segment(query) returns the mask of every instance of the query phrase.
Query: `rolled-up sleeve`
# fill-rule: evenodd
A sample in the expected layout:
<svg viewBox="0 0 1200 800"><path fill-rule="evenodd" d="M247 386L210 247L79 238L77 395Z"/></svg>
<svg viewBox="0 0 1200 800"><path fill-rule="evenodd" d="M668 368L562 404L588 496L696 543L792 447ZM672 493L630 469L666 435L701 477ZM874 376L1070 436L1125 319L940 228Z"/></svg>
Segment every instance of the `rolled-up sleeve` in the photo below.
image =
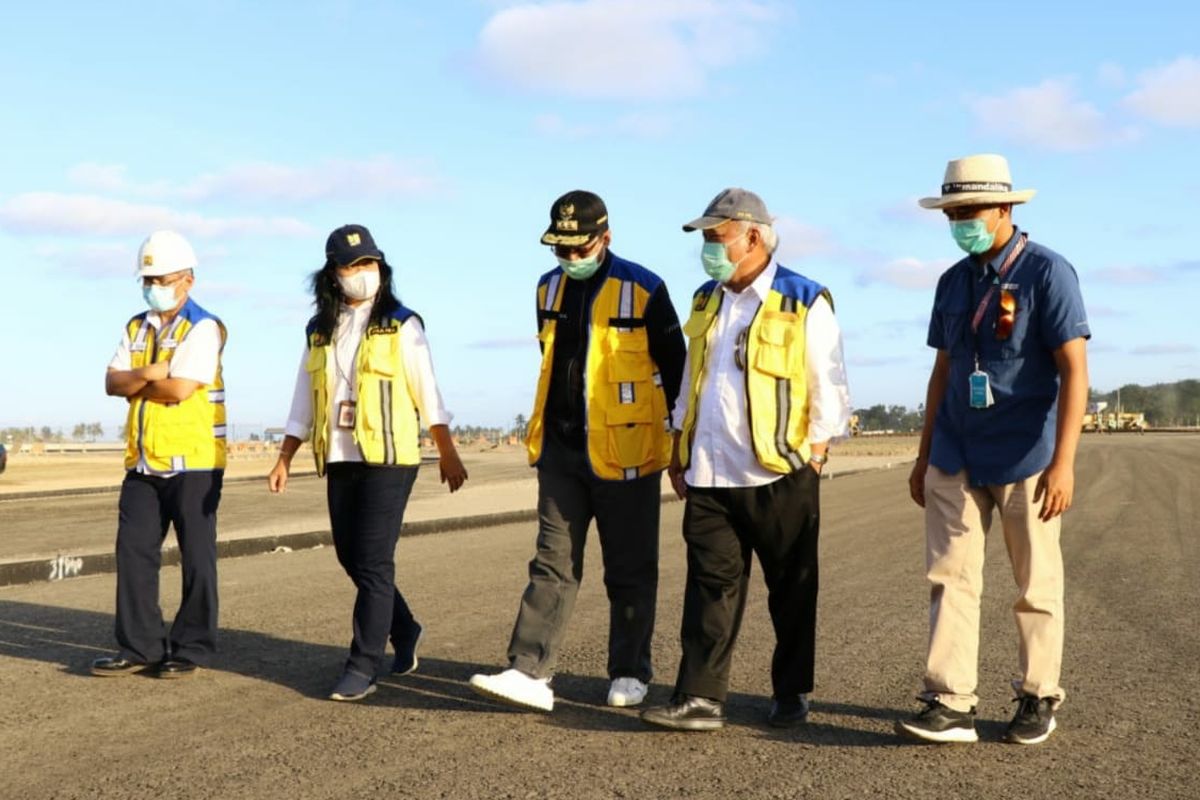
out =
<svg viewBox="0 0 1200 800"><path fill-rule="evenodd" d="M313 418L312 393L310 389L310 380L307 369L308 350L306 346L302 351L295 381L292 401L285 429L286 435L295 437L303 441L307 441L311 433Z"/></svg>
<svg viewBox="0 0 1200 800"><path fill-rule="evenodd" d="M846 437L848 433L851 408L848 384L844 361L842 335L831 306L825 297L820 297L811 307L806 318L806 353L809 407L808 440L816 444Z"/></svg>
<svg viewBox="0 0 1200 800"><path fill-rule="evenodd" d="M401 347L404 367L410 394L422 421L426 427L449 424L454 417L446 408L436 382L430 348L419 317L411 316L401 327Z"/></svg>
<svg viewBox="0 0 1200 800"><path fill-rule="evenodd" d="M169 377L195 381L203 385L214 383L218 369L223 343L220 328L214 320L204 319L197 323L179 343L170 360Z"/></svg>

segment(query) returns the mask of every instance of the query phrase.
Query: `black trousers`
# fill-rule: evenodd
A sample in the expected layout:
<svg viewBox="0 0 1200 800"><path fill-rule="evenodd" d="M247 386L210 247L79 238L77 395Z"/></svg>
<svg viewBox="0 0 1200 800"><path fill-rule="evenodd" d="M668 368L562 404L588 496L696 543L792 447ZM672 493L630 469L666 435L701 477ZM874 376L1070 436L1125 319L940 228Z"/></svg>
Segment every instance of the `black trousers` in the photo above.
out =
<svg viewBox="0 0 1200 800"><path fill-rule="evenodd" d="M682 656L675 692L724 701L727 694L730 666L746 600L752 552L757 553L768 591L768 606L776 637L771 674L774 697L788 701L813 689L815 632L818 584L819 476L807 466L760 487L720 489L689 487L683 526L688 565L681 636Z"/></svg>
<svg viewBox="0 0 1200 800"><path fill-rule="evenodd" d="M384 467L355 462L336 462L327 466L327 499L333 539L338 561L357 588L353 614L353 634L346 668L372 678L376 676L384 657L387 641L410 642L416 634L417 624L405 600L395 585L394 555L406 507L418 470L417 466Z"/></svg>
<svg viewBox="0 0 1200 800"><path fill-rule="evenodd" d="M606 481L593 476L583 451L569 450L547 435L545 452L538 469L539 525L536 554L529 564L529 583L523 595L508 650L510 666L540 679L552 675L576 598L584 566L584 550L589 523L595 518L602 552L605 585L610 607L608 677L634 677L646 682L652 677L651 650L657 596L661 473L628 481Z"/></svg>
<svg viewBox="0 0 1200 800"><path fill-rule="evenodd" d="M136 662L154 663L170 656L186 658L198 664L208 664L216 649L218 618L218 592L216 562L216 518L223 482L223 471L183 472L167 478L142 474L132 470L127 472L121 488L116 548L117 586L115 633L121 657ZM159 578L163 542L172 523L179 543L182 572L182 598L168 637L159 603Z"/></svg>

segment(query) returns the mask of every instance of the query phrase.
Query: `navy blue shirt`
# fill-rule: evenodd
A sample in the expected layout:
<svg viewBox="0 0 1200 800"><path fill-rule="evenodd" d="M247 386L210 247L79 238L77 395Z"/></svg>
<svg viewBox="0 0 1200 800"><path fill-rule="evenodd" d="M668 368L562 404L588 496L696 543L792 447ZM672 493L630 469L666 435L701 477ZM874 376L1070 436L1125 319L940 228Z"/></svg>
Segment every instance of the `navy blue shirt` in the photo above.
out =
<svg viewBox="0 0 1200 800"><path fill-rule="evenodd" d="M1015 483L1048 467L1055 448L1059 375L1052 353L1071 339L1091 338L1076 271L1062 256L1029 240L990 300L977 334L972 333L971 323L979 303L997 279L997 271L1021 236L1017 230L999 254L987 263L969 255L942 274L937 287L927 342L930 347L949 352L950 366L947 387L935 420L929 463L952 475L966 468L971 486ZM970 408L969 375L974 371L977 357L980 369L988 374L995 404L986 409ZM1001 341L995 331L1001 288L1012 292L1017 301L1011 336Z"/></svg>

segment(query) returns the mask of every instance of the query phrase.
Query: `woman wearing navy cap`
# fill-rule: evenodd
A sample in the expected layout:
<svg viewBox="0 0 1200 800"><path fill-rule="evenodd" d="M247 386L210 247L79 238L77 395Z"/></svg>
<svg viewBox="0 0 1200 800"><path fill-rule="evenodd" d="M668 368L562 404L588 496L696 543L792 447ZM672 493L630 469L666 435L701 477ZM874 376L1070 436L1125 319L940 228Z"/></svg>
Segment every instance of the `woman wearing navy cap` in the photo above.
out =
<svg viewBox="0 0 1200 800"><path fill-rule="evenodd" d="M401 674L415 671L422 629L394 583L394 554L405 509L420 464L419 421L426 423L439 451L441 479L454 493L468 477L447 429L451 419L438 390L421 318L395 298L392 282L393 271L365 226L347 225L332 232L326 243L326 264L311 277L317 312L306 328L307 343L299 369L284 439L277 462L267 478L270 492L285 490L292 459L301 443L310 437L319 475L327 475L327 498L336 556L358 589L353 615L353 640L344 671L328 697L334 701L357 701L373 692L389 637L396 653L391 672Z"/></svg>

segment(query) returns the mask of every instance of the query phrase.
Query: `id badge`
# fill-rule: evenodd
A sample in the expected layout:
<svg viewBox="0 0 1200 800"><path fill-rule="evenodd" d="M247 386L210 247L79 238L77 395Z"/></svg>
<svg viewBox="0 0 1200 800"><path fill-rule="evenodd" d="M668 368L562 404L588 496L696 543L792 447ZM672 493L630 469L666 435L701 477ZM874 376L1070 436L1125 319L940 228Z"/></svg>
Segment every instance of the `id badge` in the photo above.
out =
<svg viewBox="0 0 1200 800"><path fill-rule="evenodd" d="M978 409L989 408L994 402L988 374L980 370L976 370L969 375L970 407Z"/></svg>
<svg viewBox="0 0 1200 800"><path fill-rule="evenodd" d="M356 402L352 401L344 401L339 404L337 422L337 426L342 429L353 429L355 426L356 412Z"/></svg>

